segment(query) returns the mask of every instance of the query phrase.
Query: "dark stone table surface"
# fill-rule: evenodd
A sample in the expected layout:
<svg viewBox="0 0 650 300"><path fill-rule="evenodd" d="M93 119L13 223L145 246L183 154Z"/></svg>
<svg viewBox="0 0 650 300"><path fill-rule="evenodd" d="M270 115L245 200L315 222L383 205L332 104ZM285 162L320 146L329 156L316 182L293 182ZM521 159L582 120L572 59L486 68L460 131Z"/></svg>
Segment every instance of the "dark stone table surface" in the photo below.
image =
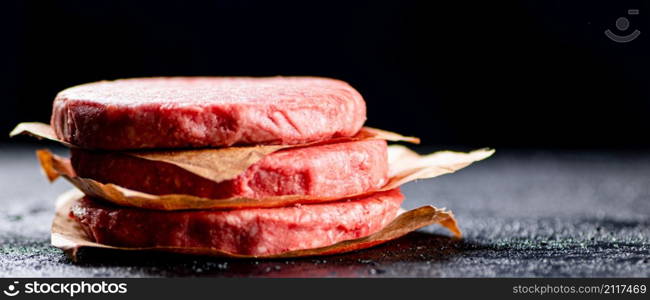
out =
<svg viewBox="0 0 650 300"><path fill-rule="evenodd" d="M183 276L355 277L360 276L417 277L546 277L550 276L609 277L650 277L650 151L577 151L499 150L493 157L454 174L407 184L403 188L407 209L430 203L453 210L465 235L463 240L452 240L446 231L437 226L431 226L384 245L367 250L334 256L285 260L231 260L160 253L131 253L90 249L81 252L79 262L73 263L61 250L49 246L49 228L57 195L71 187L63 180L50 185L40 173L33 152L39 146L34 144L17 145L0 144L0 277L138 277ZM57 152L65 153L65 149L57 148Z"/></svg>

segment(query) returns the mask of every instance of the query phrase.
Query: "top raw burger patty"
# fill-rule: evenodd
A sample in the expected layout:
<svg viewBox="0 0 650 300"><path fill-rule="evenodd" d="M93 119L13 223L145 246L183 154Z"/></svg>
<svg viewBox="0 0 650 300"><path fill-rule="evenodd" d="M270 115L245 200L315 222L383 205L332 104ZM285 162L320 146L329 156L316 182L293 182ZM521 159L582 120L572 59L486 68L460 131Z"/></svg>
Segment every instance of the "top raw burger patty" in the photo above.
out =
<svg viewBox="0 0 650 300"><path fill-rule="evenodd" d="M167 78L139 78L96 82L73 87L60 92L54 101L51 124L58 138L83 148L114 150L157 148L219 147L237 144L298 144L326 140L331 138L353 136L362 126L366 118L365 102L359 93L345 82L328 78L300 77L239 78L234 77L171 77Z"/></svg>

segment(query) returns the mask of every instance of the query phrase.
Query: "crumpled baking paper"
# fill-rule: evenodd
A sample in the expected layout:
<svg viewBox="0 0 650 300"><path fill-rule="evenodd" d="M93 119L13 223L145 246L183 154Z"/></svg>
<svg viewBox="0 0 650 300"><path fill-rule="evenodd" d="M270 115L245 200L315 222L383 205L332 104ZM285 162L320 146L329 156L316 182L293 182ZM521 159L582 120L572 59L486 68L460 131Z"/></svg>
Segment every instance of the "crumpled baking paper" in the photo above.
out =
<svg viewBox="0 0 650 300"><path fill-rule="evenodd" d="M413 180L430 178L445 174L454 172L475 162L489 157L495 151L487 149L476 150L468 153L445 151L437 152L427 155L420 155L403 146L391 145L388 149L389 171L389 178L386 185L379 189L361 194L333 197L325 197L298 195L273 196L262 199L258 199L243 197L235 197L220 199L213 199L181 194L154 195L129 189L110 183L106 184L90 179L76 176L68 159L57 156L46 150L37 150L37 156L44 172L51 181L61 176L87 195L104 199L118 205L148 209L165 210L232 209L258 207L279 207L299 203L303 204L318 203L353 197L393 189Z"/></svg>
<svg viewBox="0 0 650 300"><path fill-rule="evenodd" d="M213 248L167 247L153 247L141 248L119 247L93 242L86 234L75 220L69 217L70 207L74 201L84 196L82 192L75 190L71 190L59 196L56 205L56 213L52 224L51 235L51 241L52 245L65 251L75 260L79 249L84 247L112 249L134 251L145 251L149 250L199 255L239 258L286 258L329 255L348 252L372 247L400 237L427 225L440 224L452 232L455 237L460 237L461 233L454 218L453 214L449 211L431 206L424 206L411 210L403 212L381 230L365 237L344 241L324 247L291 251L278 254L263 256L241 255Z"/></svg>

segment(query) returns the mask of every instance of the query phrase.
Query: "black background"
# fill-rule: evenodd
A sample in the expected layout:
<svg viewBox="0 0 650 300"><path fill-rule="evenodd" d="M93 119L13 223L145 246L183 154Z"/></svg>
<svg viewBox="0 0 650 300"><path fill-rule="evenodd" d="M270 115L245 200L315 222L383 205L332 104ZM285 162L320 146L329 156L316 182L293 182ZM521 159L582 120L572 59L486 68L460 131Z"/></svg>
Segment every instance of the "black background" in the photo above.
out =
<svg viewBox="0 0 650 300"><path fill-rule="evenodd" d="M3 1L0 17L2 35L0 83L2 101L0 129L7 133L18 121L48 121L52 100L58 91L70 86L96 80L141 76L178 75L311 75L335 77L348 81L364 95L368 104L368 125L422 137L426 144L507 147L583 148L587 147L632 148L649 146L650 79L648 2L620 1L398 1L388 2L366 1L212 1L208 2L116 1ZM602 32L609 28L622 35L634 29L641 29L642 35L632 43L620 44L608 40ZM616 18L625 16L628 8L640 9L640 16L630 16L630 30L620 33L614 26Z"/></svg>

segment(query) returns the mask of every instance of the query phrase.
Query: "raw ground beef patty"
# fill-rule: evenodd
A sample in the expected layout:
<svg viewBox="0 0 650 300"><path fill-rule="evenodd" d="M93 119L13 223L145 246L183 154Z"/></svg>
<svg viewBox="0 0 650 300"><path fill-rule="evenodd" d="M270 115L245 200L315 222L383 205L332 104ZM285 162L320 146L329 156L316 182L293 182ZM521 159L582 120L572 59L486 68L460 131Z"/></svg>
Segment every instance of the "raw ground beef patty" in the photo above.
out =
<svg viewBox="0 0 650 300"><path fill-rule="evenodd" d="M258 199L270 196L289 195L305 195L325 197L343 197L376 190L387 183L388 166L386 140L363 140L285 149L272 153L248 168L245 172L234 179L216 183L171 164L143 159L116 152L100 152L84 150L76 148L71 148L71 163L78 176L93 179L103 183L111 183L135 190L159 195L170 194L184 194L215 199L219 199L239 196Z"/></svg>
<svg viewBox="0 0 650 300"><path fill-rule="evenodd" d="M253 255L270 255L295 250L321 247L331 245L341 241L363 237L378 231L394 219L403 200L403 196L398 188L355 199L327 203L276 208L261 208L220 211L214 210L166 212L119 207L85 197L78 200L73 204L70 214L81 226L90 238L97 242L114 246L137 247L148 247L159 246L212 248L236 254Z"/></svg>
<svg viewBox="0 0 650 300"><path fill-rule="evenodd" d="M58 138L83 148L113 150L153 148L175 148L220 147L238 144L297 144L353 135L361 128L366 118L365 102L360 94L345 82L333 79L312 77L270 77L266 78L234 77L171 77L167 78L140 78L90 83L69 88L59 93L54 100L51 124Z"/></svg>

